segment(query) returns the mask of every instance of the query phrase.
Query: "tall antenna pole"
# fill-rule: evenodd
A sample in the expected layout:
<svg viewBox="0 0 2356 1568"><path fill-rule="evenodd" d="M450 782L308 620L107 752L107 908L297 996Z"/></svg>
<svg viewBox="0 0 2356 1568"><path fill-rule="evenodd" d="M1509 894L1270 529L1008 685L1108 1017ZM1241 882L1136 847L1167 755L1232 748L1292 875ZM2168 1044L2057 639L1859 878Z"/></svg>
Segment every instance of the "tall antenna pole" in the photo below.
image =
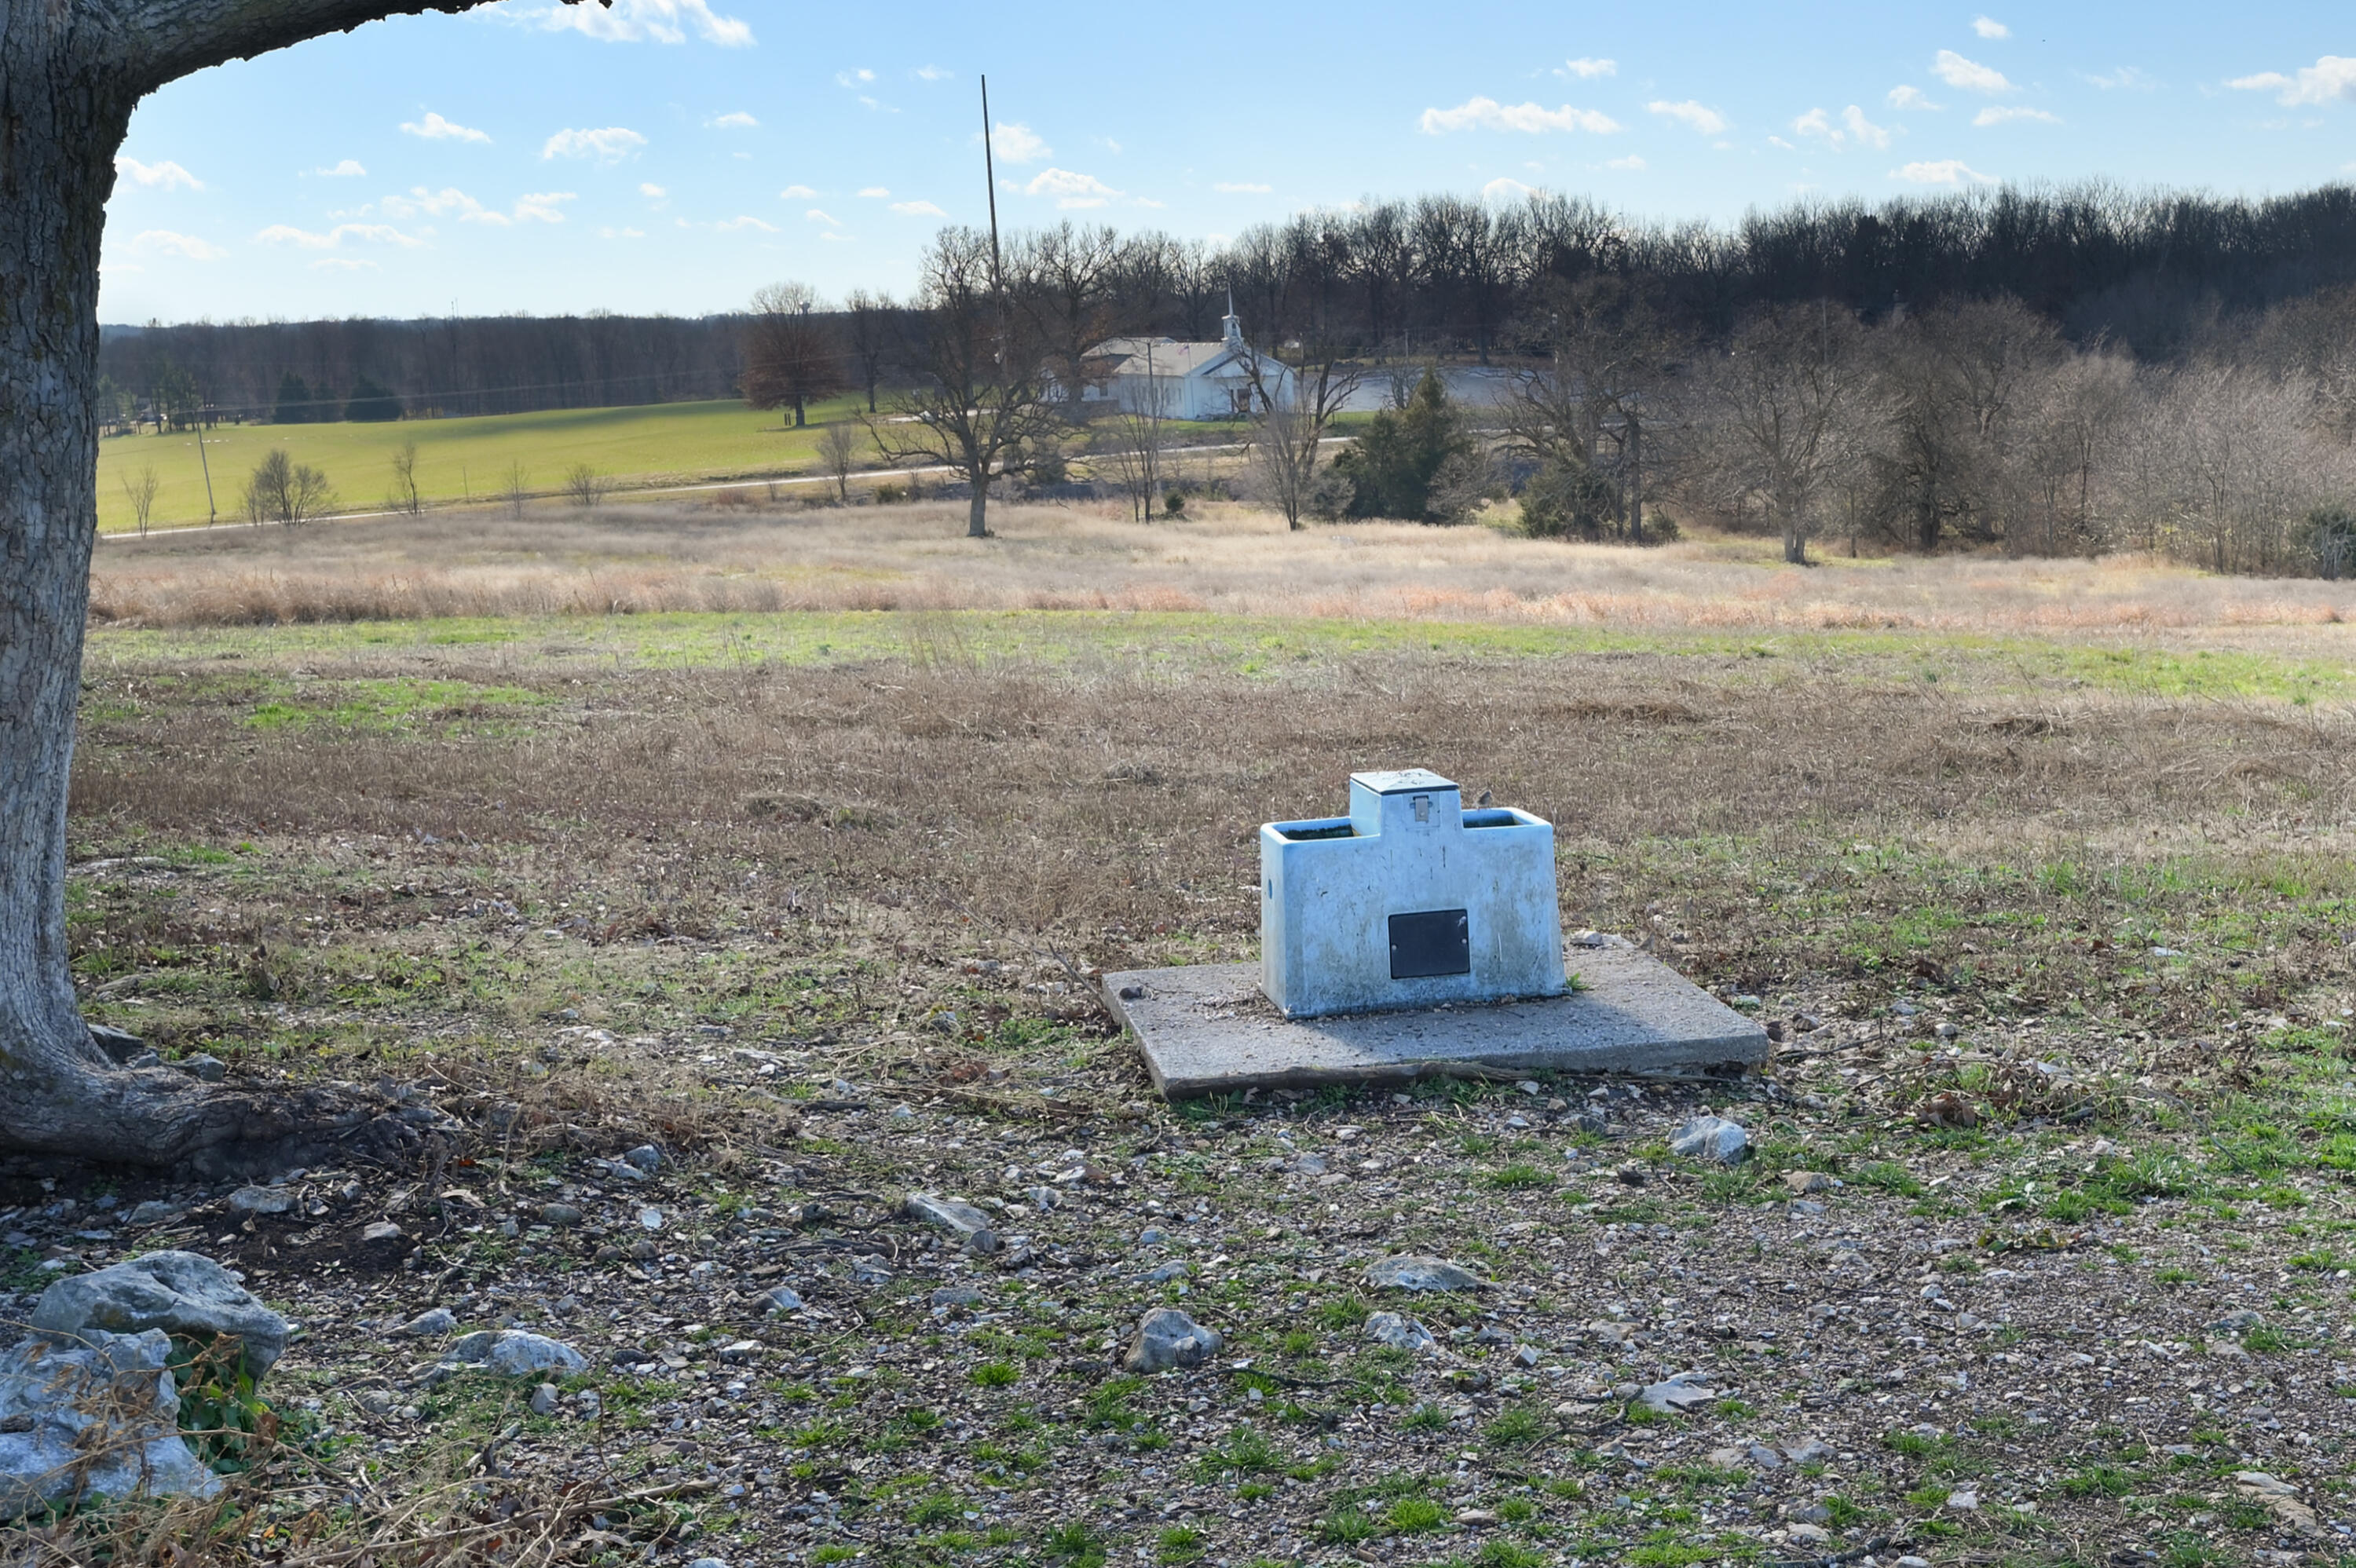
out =
<svg viewBox="0 0 2356 1568"><path fill-rule="evenodd" d="M993 284L1002 290L1002 270L1000 253L999 229L995 200L994 165L991 144L991 132L987 91L987 79L984 73L980 78L980 86L985 157L985 168L992 246Z"/></svg>

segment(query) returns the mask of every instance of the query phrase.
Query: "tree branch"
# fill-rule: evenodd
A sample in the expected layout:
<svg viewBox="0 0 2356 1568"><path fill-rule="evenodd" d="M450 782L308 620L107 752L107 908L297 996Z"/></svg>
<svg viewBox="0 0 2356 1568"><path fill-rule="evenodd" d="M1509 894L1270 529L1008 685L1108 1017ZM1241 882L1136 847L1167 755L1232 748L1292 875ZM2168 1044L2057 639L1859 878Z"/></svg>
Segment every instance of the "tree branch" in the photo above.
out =
<svg viewBox="0 0 2356 1568"><path fill-rule="evenodd" d="M118 41L107 51L144 92L208 67L262 54L332 32L348 32L368 22L395 16L463 12L481 0L115 0L86 5L77 19L80 27L112 35ZM610 8L611 0L596 0Z"/></svg>

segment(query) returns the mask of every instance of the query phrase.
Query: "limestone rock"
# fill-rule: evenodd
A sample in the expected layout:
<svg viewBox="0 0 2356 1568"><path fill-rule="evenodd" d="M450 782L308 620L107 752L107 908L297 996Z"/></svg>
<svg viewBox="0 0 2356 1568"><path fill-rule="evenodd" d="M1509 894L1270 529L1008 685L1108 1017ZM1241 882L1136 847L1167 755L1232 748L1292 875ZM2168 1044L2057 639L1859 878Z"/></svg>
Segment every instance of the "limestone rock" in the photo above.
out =
<svg viewBox="0 0 2356 1568"><path fill-rule="evenodd" d="M589 1364L576 1349L558 1340L519 1330L480 1330L454 1341L443 1354L442 1364L454 1367L482 1368L508 1376L521 1377L550 1371L584 1371Z"/></svg>
<svg viewBox="0 0 2356 1568"><path fill-rule="evenodd" d="M290 1330L288 1322L244 1289L228 1271L206 1257L185 1252L161 1252L102 1270L57 1281L44 1292L30 1318L33 1328L54 1335L82 1336L93 1331L132 1336L152 1329L207 1341L220 1334L241 1340L248 1370L258 1381L284 1353Z"/></svg>
<svg viewBox="0 0 2356 1568"><path fill-rule="evenodd" d="M970 1204L937 1194L911 1192L903 1206L907 1216L953 1236L978 1253L991 1253L999 1251L1000 1242L989 1216Z"/></svg>
<svg viewBox="0 0 2356 1568"><path fill-rule="evenodd" d="M1713 1401L1718 1397L1715 1389L1709 1386L1705 1374L1690 1371L1677 1373L1661 1381L1644 1387L1635 1397L1647 1407L1661 1413L1681 1413Z"/></svg>
<svg viewBox="0 0 2356 1568"><path fill-rule="evenodd" d="M1368 1317L1364 1326L1368 1337L1387 1347L1422 1353L1438 1349L1438 1341L1426 1327L1415 1318L1393 1312L1376 1312Z"/></svg>
<svg viewBox="0 0 2356 1568"><path fill-rule="evenodd" d="M1672 1137L1671 1149L1675 1155L1722 1165L1738 1164L1749 1152L1749 1135L1740 1125L1712 1114L1688 1120Z"/></svg>
<svg viewBox="0 0 2356 1568"><path fill-rule="evenodd" d="M1483 1288L1486 1283L1476 1275L1458 1264L1436 1256L1406 1254L1378 1260L1366 1270L1366 1279L1372 1286L1422 1291L1450 1291Z"/></svg>
<svg viewBox="0 0 2356 1568"><path fill-rule="evenodd" d="M775 1315L803 1310L805 1306L803 1299L791 1287L779 1285L772 1288L759 1296L758 1302L766 1314Z"/></svg>
<svg viewBox="0 0 2356 1568"><path fill-rule="evenodd" d="M294 1206L297 1195L284 1187L248 1186L232 1192L226 1202L233 1211L259 1215L280 1215L289 1212Z"/></svg>
<svg viewBox="0 0 2356 1568"><path fill-rule="evenodd" d="M435 1307L419 1314L402 1326L399 1331L405 1335L423 1338L439 1336L452 1332L456 1327L456 1317L448 1308Z"/></svg>
<svg viewBox="0 0 2356 1568"><path fill-rule="evenodd" d="M1191 1368L1203 1364L1224 1349L1225 1337L1175 1308L1162 1307L1144 1315L1123 1363L1132 1372L1158 1372L1173 1368Z"/></svg>
<svg viewBox="0 0 2356 1568"><path fill-rule="evenodd" d="M171 1345L165 1332L153 1328L126 1336L89 1329L80 1345L66 1346L37 1337L0 1353L0 1520L13 1520L29 1511L96 1495L124 1499L135 1494L213 1496L220 1484L190 1452L177 1429L178 1397L167 1364ZM84 1436L96 1428L103 1442Z"/></svg>

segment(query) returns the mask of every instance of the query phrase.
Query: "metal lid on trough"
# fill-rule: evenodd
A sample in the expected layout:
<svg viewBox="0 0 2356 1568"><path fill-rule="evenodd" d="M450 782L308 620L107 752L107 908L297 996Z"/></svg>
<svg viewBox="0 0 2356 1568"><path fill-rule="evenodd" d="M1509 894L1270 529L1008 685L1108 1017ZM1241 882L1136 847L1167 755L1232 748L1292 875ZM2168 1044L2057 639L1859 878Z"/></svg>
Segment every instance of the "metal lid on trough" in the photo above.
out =
<svg viewBox="0 0 2356 1568"><path fill-rule="evenodd" d="M1458 789L1457 784L1426 769L1414 768L1402 770L1358 773L1351 774L1351 782L1381 795Z"/></svg>

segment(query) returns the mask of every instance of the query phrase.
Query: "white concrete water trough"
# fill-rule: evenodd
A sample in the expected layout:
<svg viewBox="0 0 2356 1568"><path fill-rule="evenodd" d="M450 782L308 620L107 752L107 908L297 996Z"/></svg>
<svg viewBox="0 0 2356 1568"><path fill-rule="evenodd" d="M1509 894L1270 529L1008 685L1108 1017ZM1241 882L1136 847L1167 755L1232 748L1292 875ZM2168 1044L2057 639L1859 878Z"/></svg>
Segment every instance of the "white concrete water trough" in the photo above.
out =
<svg viewBox="0 0 2356 1568"><path fill-rule="evenodd" d="M1559 921L1552 825L1513 807L1463 807L1457 784L1424 769L1353 774L1347 816L1265 824L1260 830L1261 962L1110 973L1102 981L1107 1004L1137 1038L1156 1088L1171 1098L1280 1086L1394 1080L1451 1072L1549 1072L1727 1078L1756 1070L1772 1050L1763 1029L1622 938L1584 934L1565 949Z"/></svg>

